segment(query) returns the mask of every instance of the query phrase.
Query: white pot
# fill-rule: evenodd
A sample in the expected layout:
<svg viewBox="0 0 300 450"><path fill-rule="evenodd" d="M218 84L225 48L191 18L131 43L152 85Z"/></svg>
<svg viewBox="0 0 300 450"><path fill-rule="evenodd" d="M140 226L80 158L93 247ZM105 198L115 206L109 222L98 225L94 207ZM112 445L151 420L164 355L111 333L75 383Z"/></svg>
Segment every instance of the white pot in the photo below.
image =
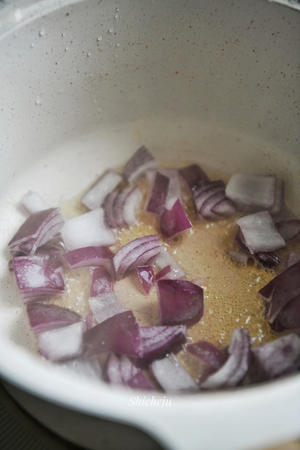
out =
<svg viewBox="0 0 300 450"><path fill-rule="evenodd" d="M155 396L159 401L123 389L66 376L52 368L35 354L21 301L15 291L12 275L8 274L6 245L24 215L15 207L27 189L38 190L54 206L81 193L104 168L122 164L139 145L146 144L158 157L171 160L198 160L204 167L219 168L225 175L237 170L278 173L286 180L288 204L297 212L300 189L299 116L299 34L300 16L297 12L262 0L188 1L157 0L89 1L81 2L57 0L30 1L22 0L4 9L0 15L0 194L1 227L0 286L0 367L3 378L22 389L14 394L29 411L48 426L85 447L100 448L96 417L103 417L134 425L156 437L164 445L172 449L235 449L252 448L294 438L300 435L300 376L294 376L264 385L228 392L172 397L167 405L162 395ZM64 410L59 408L53 413L54 403L80 413L82 427L76 426L78 419L64 419ZM36 400L29 399L25 391L32 393Z"/></svg>

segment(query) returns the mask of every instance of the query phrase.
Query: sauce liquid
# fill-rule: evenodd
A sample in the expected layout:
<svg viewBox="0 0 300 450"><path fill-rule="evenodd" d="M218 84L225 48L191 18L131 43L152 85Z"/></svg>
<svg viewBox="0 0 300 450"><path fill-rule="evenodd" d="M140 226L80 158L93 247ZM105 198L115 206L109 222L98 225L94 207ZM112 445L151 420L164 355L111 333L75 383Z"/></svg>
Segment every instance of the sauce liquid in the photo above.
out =
<svg viewBox="0 0 300 450"><path fill-rule="evenodd" d="M254 346L275 339L278 334L273 332L265 318L265 309L258 291L284 268L286 259L291 247L280 251L283 263L274 271L268 271L255 265L241 266L231 260L226 251L234 249L234 238L238 228L234 218L212 222L202 222L197 217L190 197L185 193L183 198L193 228L172 240L163 244L185 272L187 280L198 282L204 289L204 314L200 321L188 329L188 344L200 339L209 341L222 349L229 344L233 330L239 327L248 327ZM139 289L134 278L130 276L114 284L115 292L124 308L133 311L140 325L159 325L158 303L156 289L152 288L149 295L144 295ZM85 317L89 311L88 304L90 285L90 269L74 269L65 275L66 293L53 299L53 303L70 308ZM144 202L137 218L137 224L116 232L117 242L111 247L114 252L128 242L141 236L158 233L163 243L164 241L159 232L159 225L156 217L144 211L150 184L144 177L138 184L144 194ZM193 377L198 378L203 368L201 362L183 348L177 355ZM65 216L73 216L86 212L78 197L61 208ZM291 243L292 251L300 251L300 244ZM210 174L213 179L221 179L220 174ZM169 163L169 167L177 167Z"/></svg>

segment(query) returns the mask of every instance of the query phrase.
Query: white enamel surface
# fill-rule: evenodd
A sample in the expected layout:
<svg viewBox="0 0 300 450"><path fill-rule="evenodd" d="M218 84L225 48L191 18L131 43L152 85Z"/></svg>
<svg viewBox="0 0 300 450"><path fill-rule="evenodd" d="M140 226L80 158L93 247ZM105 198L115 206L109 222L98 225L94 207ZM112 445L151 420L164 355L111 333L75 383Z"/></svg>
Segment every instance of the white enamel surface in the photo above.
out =
<svg viewBox="0 0 300 450"><path fill-rule="evenodd" d="M146 406L137 406L135 393L98 383L84 382L52 368L35 354L36 345L25 320L22 303L16 292L12 275L8 273L6 244L25 216L17 206L28 189L38 192L50 206L65 203L85 192L107 167L119 167L140 145L145 144L158 158L173 162L193 160L226 176L234 172L267 174L275 173L285 181L288 205L299 213L300 160L299 153L299 15L294 11L261 0L239 1L124 1L117 3L106 0L85 2L24 0L5 12L0 22L0 211L1 215L0 228L0 366L1 374L12 383L51 401L97 416L105 416L135 424L152 433L171 449L178 449L219 448L232 450L260 446L296 437L300 430L300 380L297 376L264 386L230 392L173 397L169 407L149 402Z"/></svg>

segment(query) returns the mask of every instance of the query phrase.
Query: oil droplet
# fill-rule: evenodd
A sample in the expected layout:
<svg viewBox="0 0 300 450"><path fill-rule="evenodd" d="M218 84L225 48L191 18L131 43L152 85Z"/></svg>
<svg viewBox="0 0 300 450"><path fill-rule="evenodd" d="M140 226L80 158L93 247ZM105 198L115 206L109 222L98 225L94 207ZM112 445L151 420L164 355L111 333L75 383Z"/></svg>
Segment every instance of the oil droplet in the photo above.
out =
<svg viewBox="0 0 300 450"><path fill-rule="evenodd" d="M119 14L115 14L114 17L114 18L117 22L119 19Z"/></svg>
<svg viewBox="0 0 300 450"><path fill-rule="evenodd" d="M38 96L35 100L35 105L37 106L41 106L42 102L41 103L41 98L39 97Z"/></svg>
<svg viewBox="0 0 300 450"><path fill-rule="evenodd" d="M87 52L86 56L89 57L91 57L91 52Z"/></svg>
<svg viewBox="0 0 300 450"><path fill-rule="evenodd" d="M120 47L120 43L116 43L115 45L116 47Z"/></svg>
<svg viewBox="0 0 300 450"><path fill-rule="evenodd" d="M103 38L102 35L101 35L97 37L97 42L101 42Z"/></svg>
<svg viewBox="0 0 300 450"><path fill-rule="evenodd" d="M70 49L68 47L65 47L64 51L66 52Z"/></svg>
<svg viewBox="0 0 300 450"><path fill-rule="evenodd" d="M109 28L108 31L109 34L111 34L115 31L114 30L113 28Z"/></svg>
<svg viewBox="0 0 300 450"><path fill-rule="evenodd" d="M34 48L34 43L31 43L30 46L30 48Z"/></svg>
<svg viewBox="0 0 300 450"><path fill-rule="evenodd" d="M66 33L65 35L65 32L62 32L61 35L61 37L65 37Z"/></svg>
<svg viewBox="0 0 300 450"><path fill-rule="evenodd" d="M45 35L45 30L41 29L38 34L40 38L41 37L44 37Z"/></svg>

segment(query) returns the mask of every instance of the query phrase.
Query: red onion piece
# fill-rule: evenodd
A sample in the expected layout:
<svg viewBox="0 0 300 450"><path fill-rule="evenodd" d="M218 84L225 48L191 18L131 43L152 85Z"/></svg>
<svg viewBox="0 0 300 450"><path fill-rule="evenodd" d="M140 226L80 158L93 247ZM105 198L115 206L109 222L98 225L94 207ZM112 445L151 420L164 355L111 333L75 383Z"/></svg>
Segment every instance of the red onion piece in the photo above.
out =
<svg viewBox="0 0 300 450"><path fill-rule="evenodd" d="M274 378L284 374L297 371L300 367L300 337L293 333L280 337L273 341L253 348L252 353L254 356L256 365L262 372L267 379Z"/></svg>
<svg viewBox="0 0 300 450"><path fill-rule="evenodd" d="M81 321L81 317L76 313L68 309L60 307L55 305L49 305L36 302L27 305L27 312L29 320L30 325L36 335L46 331L67 326L77 322Z"/></svg>
<svg viewBox="0 0 300 450"><path fill-rule="evenodd" d="M224 365L211 375L208 376L205 381L201 384L201 388L206 389L216 389L224 387L232 387L239 384L245 376L248 370L250 351L250 338L248 330L245 328L240 328L233 331L230 345L228 349L229 356Z"/></svg>
<svg viewBox="0 0 300 450"><path fill-rule="evenodd" d="M88 311L90 312L88 313L85 319L85 324L86 322L87 329L89 329L96 325L92 311Z"/></svg>
<svg viewBox="0 0 300 450"><path fill-rule="evenodd" d="M149 390L155 390L154 385L150 381L144 374L141 369L139 369L124 355L120 357L120 358L113 354L110 354L106 366L106 377L110 383L115 384L121 384L130 387L134 389Z"/></svg>
<svg viewBox="0 0 300 450"><path fill-rule="evenodd" d="M279 256L276 252L258 252L252 255L246 245L243 233L239 230L235 238L235 240L241 250L247 259L250 259L256 262L257 264L262 266L267 269L271 269L275 267L280 264L281 260ZM235 252L231 252L231 254L233 253Z"/></svg>
<svg viewBox="0 0 300 450"><path fill-rule="evenodd" d="M179 173L185 181L190 189L193 190L197 187L201 185L205 182L209 181L208 177L204 171L202 170L200 166L196 164L193 164L180 169L179 168Z"/></svg>
<svg viewBox="0 0 300 450"><path fill-rule="evenodd" d="M113 291L112 278L111 274L104 268L100 266L94 269L92 274L92 278L90 292L90 296L93 297L103 294L111 293Z"/></svg>
<svg viewBox="0 0 300 450"><path fill-rule="evenodd" d="M225 185L223 181L219 180L218 181L204 182L195 187L192 192L195 205L197 211L200 216L201 214L201 210L203 206L212 196L221 192L225 196ZM217 205L218 201L212 206Z"/></svg>
<svg viewBox="0 0 300 450"><path fill-rule="evenodd" d="M165 201L165 205L166 209L171 209L177 200L181 201L181 187L180 182L179 173L178 169L161 169L159 172L169 178L169 183L166 200Z"/></svg>
<svg viewBox="0 0 300 450"><path fill-rule="evenodd" d="M153 259L154 257L159 255L161 246L161 243L156 235L148 235L131 241L125 245L114 255L113 260L116 275L118 279L124 277L130 270L134 270L137 266L141 265L145 265Z"/></svg>
<svg viewBox="0 0 300 450"><path fill-rule="evenodd" d="M34 255L36 256L20 256L12 259L14 273L15 273L17 284L25 303L41 299L46 299L53 295L59 294L64 292L64 282L63 277L55 262L53 262L50 257Z"/></svg>
<svg viewBox="0 0 300 450"><path fill-rule="evenodd" d="M119 192L114 202L113 209L113 211L115 218L116 227L119 228L123 227L125 225L124 216L124 206L126 199L129 194L131 190L131 187L128 187Z"/></svg>
<svg viewBox="0 0 300 450"><path fill-rule="evenodd" d="M122 177L119 174L112 170L106 171L92 187L83 197L81 201L88 209L92 210L100 207L104 201L107 195L113 191L120 183L122 181Z"/></svg>
<svg viewBox="0 0 300 450"><path fill-rule="evenodd" d="M223 352L209 342L201 340L195 343L187 345L186 349L192 354L201 359L205 363L212 369L217 370L222 366L225 360L225 356Z"/></svg>
<svg viewBox="0 0 300 450"><path fill-rule="evenodd" d="M63 224L63 220L59 208L50 208L50 209L37 212L28 217L8 244L10 250L13 255L20 252L20 253L33 255L39 247L44 245L60 232Z"/></svg>
<svg viewBox="0 0 300 450"><path fill-rule="evenodd" d="M215 205L212 209L212 213L218 215L216 216L225 217L229 217L233 216L236 212L236 210L235 206L231 200L226 197L225 197L217 203Z"/></svg>
<svg viewBox="0 0 300 450"><path fill-rule="evenodd" d="M285 241L292 239L298 235L300 234L300 220L296 219L290 219L292 220L287 220L279 222L276 225L278 232L279 232Z"/></svg>
<svg viewBox="0 0 300 450"><path fill-rule="evenodd" d="M270 209L273 207L275 200L275 196L276 178L273 176L250 175L237 173L237 174L232 175L226 187L226 196L232 200L237 204L241 206L256 210L259 209Z"/></svg>
<svg viewBox="0 0 300 450"><path fill-rule="evenodd" d="M125 311L111 317L92 328L86 331L84 338L85 346L85 352L87 356L95 356L107 352L112 352L120 355L124 354L128 356L137 357L142 356L142 344L138 325L132 312L130 311Z"/></svg>
<svg viewBox="0 0 300 450"><path fill-rule="evenodd" d="M150 291L154 281L154 271L152 266L140 266L136 268L137 276L137 277L142 288L145 294L149 294Z"/></svg>
<svg viewBox="0 0 300 450"><path fill-rule="evenodd" d="M146 208L146 211L159 215L161 215L165 208L166 200L170 181L168 177L159 172L157 172L154 180L149 198Z"/></svg>
<svg viewBox="0 0 300 450"><path fill-rule="evenodd" d="M300 331L300 295L293 299L280 311L272 325L272 328L277 331L294 330Z"/></svg>
<svg viewBox="0 0 300 450"><path fill-rule="evenodd" d="M272 323L283 308L292 300L296 297L300 295L300 261L288 268L282 272L277 276L270 281L267 285L262 288L259 292L263 297L270 300L268 307L267 319Z"/></svg>
<svg viewBox="0 0 300 450"><path fill-rule="evenodd" d="M164 359L157 360L152 362L150 366L152 372L155 378L162 388L168 393L186 393L195 392L199 389L197 385L191 376L180 363L176 356L172 354L168 354Z"/></svg>
<svg viewBox="0 0 300 450"><path fill-rule="evenodd" d="M169 253L166 249L167 248L162 248L160 254L157 258L155 262L155 267L162 270L161 271L162 273L156 275L156 279L162 278L175 279L180 279L184 277L185 275L184 271L183 271L175 260ZM167 268L171 269L167 271Z"/></svg>
<svg viewBox="0 0 300 450"><path fill-rule="evenodd" d="M192 225L187 216L181 203L178 199L174 204L171 210L165 209L160 218L160 226L162 234L167 238L172 238L178 234L183 232L192 227Z"/></svg>
<svg viewBox="0 0 300 450"><path fill-rule="evenodd" d="M112 292L108 293L103 293L89 299L89 305L92 312L94 318L97 323L101 323L112 317L117 314L124 312L124 309L120 303L115 293Z"/></svg>
<svg viewBox="0 0 300 450"><path fill-rule="evenodd" d="M69 252L65 253L64 257L69 267L73 269L78 267L101 266L105 267L107 270L112 271L112 259L113 253L106 247L99 247L91 246L89 247L85 247L73 250Z"/></svg>
<svg viewBox="0 0 300 450"><path fill-rule="evenodd" d="M142 341L143 351L143 355L142 360L147 362L151 360L157 359L162 357L168 352L186 341L186 327L183 325L179 325L175 326L158 326L140 327L140 334Z"/></svg>
<svg viewBox="0 0 300 450"><path fill-rule="evenodd" d="M99 380L103 379L102 368L100 362L98 358L92 358L81 357L74 359L64 362L59 363L59 367L65 370L73 372L77 376L84 377L90 379Z"/></svg>
<svg viewBox="0 0 300 450"><path fill-rule="evenodd" d="M155 275L155 279L156 281L160 279L168 278L168 275L171 273L172 269L170 265L168 265L162 269Z"/></svg>
<svg viewBox="0 0 300 450"><path fill-rule="evenodd" d="M291 252L288 257L287 264L287 268L295 264L300 261L300 253L297 253Z"/></svg>
<svg viewBox="0 0 300 450"><path fill-rule="evenodd" d="M128 182L130 183L134 181L142 175L148 170L157 166L156 160L145 146L140 147L128 161L125 166L123 173Z"/></svg>
<svg viewBox="0 0 300 450"><path fill-rule="evenodd" d="M29 214L32 214L40 211L49 209L48 205L40 195L36 192L30 190L22 197L21 202L22 205Z"/></svg>
<svg viewBox="0 0 300 450"><path fill-rule="evenodd" d="M130 191L127 196L124 203L123 210L123 216L125 224L129 226L134 225L136 222L136 214L140 207L142 200L142 194L139 188L135 187L130 190Z"/></svg>
<svg viewBox="0 0 300 450"><path fill-rule="evenodd" d="M199 216L200 217L207 220L214 220L224 216L225 217L231 216L236 213L235 207L231 200L226 197L225 192L225 185L223 181L216 181L212 182L206 182L200 185L193 189L193 197L196 209Z"/></svg>
<svg viewBox="0 0 300 450"><path fill-rule="evenodd" d="M159 280L157 283L158 291L160 318L162 324L167 325L185 324L190 325L200 320L203 314L203 291L201 287L188 281L182 280Z"/></svg>
<svg viewBox="0 0 300 450"><path fill-rule="evenodd" d="M285 246L286 244L284 240L276 229L271 216L267 211L260 212L245 216L237 220L237 223L240 227L244 237L245 243L251 254L259 252L267 252L276 250Z"/></svg>
<svg viewBox="0 0 300 450"><path fill-rule="evenodd" d="M104 221L104 212L102 208L99 208L92 211L67 220L62 228L61 232L65 245L68 250L73 250L85 247L96 246L108 246L115 243L115 238L114 234L106 225Z"/></svg>
<svg viewBox="0 0 300 450"><path fill-rule="evenodd" d="M82 342L83 334L86 328L85 322L78 322L71 325L46 331L41 333L37 336L40 354L50 361L60 361L70 359L79 356L82 352Z"/></svg>
<svg viewBox="0 0 300 450"><path fill-rule="evenodd" d="M116 200L118 196L118 191L113 191L113 192L109 194L106 198L104 202L103 209L104 207L105 220L108 225L109 226L113 228L117 227L116 217L115 216L114 205Z"/></svg>

